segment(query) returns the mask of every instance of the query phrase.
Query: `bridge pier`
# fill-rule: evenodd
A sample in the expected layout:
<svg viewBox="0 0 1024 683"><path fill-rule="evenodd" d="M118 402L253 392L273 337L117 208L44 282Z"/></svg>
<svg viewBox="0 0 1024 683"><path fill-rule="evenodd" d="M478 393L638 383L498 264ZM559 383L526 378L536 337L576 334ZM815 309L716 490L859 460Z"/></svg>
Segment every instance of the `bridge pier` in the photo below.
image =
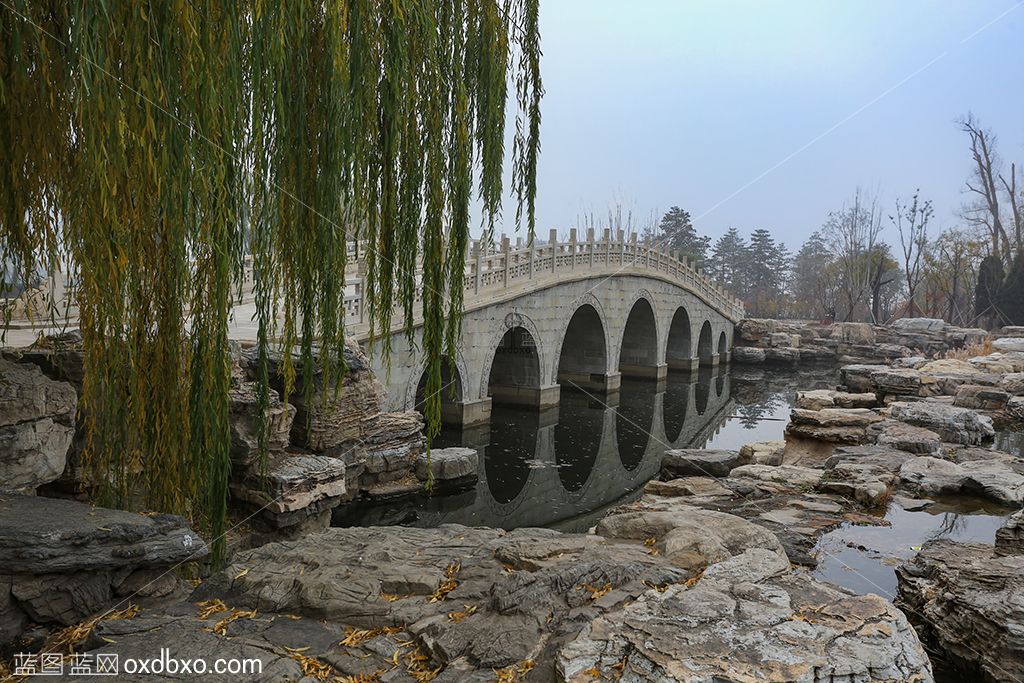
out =
<svg viewBox="0 0 1024 683"><path fill-rule="evenodd" d="M645 365L620 363L619 370L622 377L641 379L653 379L661 381L667 377L669 366L667 363L663 363L652 365Z"/></svg>
<svg viewBox="0 0 1024 683"><path fill-rule="evenodd" d="M482 399L461 401L450 403L442 403L442 422L448 424L465 428L475 427L489 424L491 414L492 400L489 396Z"/></svg>
<svg viewBox="0 0 1024 683"><path fill-rule="evenodd" d="M709 356L701 361L701 366L706 367L717 367L720 363L721 359L721 355L716 353Z"/></svg>
<svg viewBox="0 0 1024 683"><path fill-rule="evenodd" d="M540 409L550 408L559 404L560 394L560 385L556 384L538 387L519 385L504 385L492 384L490 388L490 397L488 403L492 400L497 403ZM490 411L488 406L488 418Z"/></svg>
<svg viewBox="0 0 1024 683"><path fill-rule="evenodd" d="M667 363L669 370L676 370L688 372L693 372L698 370L700 366L700 359L696 357L690 358L668 358Z"/></svg>
<svg viewBox="0 0 1024 683"><path fill-rule="evenodd" d="M602 373L577 373L561 371L558 376L559 385L567 385L570 389L575 388L595 393L604 394L617 392L620 388L622 375L618 372Z"/></svg>

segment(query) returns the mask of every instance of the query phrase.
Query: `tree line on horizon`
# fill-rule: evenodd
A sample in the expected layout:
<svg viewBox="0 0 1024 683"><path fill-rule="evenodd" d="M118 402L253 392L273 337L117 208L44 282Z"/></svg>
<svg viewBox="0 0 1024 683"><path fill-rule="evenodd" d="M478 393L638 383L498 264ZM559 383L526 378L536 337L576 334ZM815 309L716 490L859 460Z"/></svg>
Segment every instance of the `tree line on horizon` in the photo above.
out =
<svg viewBox="0 0 1024 683"><path fill-rule="evenodd" d="M916 189L909 200L897 199L892 207L883 207L877 198L859 189L838 209L829 213L822 225L793 252L768 229L758 228L745 235L733 226L715 241L699 232L687 211L675 205L644 232L698 263L714 280L743 300L749 316L872 322L881 324L899 317L934 317L959 325L979 325L987 328L1009 324L1024 324L1024 183L1017 163L1005 164L997 152L997 136L970 115L957 122L969 139L972 165L957 225L936 230L932 203ZM882 237L886 227L898 238L892 244Z"/></svg>

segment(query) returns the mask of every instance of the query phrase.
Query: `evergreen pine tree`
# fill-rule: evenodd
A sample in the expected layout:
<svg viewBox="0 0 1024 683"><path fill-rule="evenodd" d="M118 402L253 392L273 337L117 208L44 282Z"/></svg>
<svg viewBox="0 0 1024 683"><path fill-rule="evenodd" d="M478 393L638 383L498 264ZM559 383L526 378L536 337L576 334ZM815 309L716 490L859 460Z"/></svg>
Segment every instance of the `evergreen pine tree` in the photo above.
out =
<svg viewBox="0 0 1024 683"><path fill-rule="evenodd" d="M746 242L734 226L715 242L708 269L720 284L736 295L742 297L747 293L743 281L743 276L748 259Z"/></svg>
<svg viewBox="0 0 1024 683"><path fill-rule="evenodd" d="M689 212L682 210L679 206L674 206L662 217L659 227L659 239L666 241L672 250L677 250L689 258L702 262L706 259L707 253L710 246L710 238L698 234L693 226Z"/></svg>

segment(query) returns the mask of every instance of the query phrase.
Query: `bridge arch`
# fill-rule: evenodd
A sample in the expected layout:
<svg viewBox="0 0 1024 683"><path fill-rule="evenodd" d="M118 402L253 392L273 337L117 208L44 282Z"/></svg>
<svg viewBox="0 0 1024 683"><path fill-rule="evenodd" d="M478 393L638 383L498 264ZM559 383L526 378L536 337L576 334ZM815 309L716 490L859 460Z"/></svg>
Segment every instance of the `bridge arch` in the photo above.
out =
<svg viewBox="0 0 1024 683"><path fill-rule="evenodd" d="M728 342L726 333L724 330L720 332L718 340L717 351L720 361L720 362L724 362L728 355Z"/></svg>
<svg viewBox="0 0 1024 683"><path fill-rule="evenodd" d="M666 345L666 361L670 369L676 369L691 370L693 357L691 333L691 324L688 312L684 306L679 306L673 315L669 328Z"/></svg>
<svg viewBox="0 0 1024 683"><path fill-rule="evenodd" d="M465 400L465 394L463 377L464 373L457 365L446 358L442 360L441 371L441 421L445 424L461 425L462 421L460 409ZM422 363L411 402L414 410L423 413L426 399L427 369Z"/></svg>
<svg viewBox="0 0 1024 683"><path fill-rule="evenodd" d="M653 303L650 298L642 294L634 302L630 309L623 328L619 350L618 367L623 377L657 377L659 368L659 338L657 326L657 319Z"/></svg>
<svg viewBox="0 0 1024 683"><path fill-rule="evenodd" d="M561 335L561 341L553 375L559 384L571 387L576 386L586 390L602 390L606 389L608 360L608 341L605 323L596 301L580 304L574 311Z"/></svg>
<svg viewBox="0 0 1024 683"><path fill-rule="evenodd" d="M524 326L518 325L508 328L495 346L486 379L486 394L496 404L522 405L533 406L542 384L541 373L541 366L537 337Z"/></svg>
<svg viewBox="0 0 1024 683"><path fill-rule="evenodd" d="M713 334L710 321L705 320L701 328L697 349L700 366L714 365L714 351L712 339Z"/></svg>

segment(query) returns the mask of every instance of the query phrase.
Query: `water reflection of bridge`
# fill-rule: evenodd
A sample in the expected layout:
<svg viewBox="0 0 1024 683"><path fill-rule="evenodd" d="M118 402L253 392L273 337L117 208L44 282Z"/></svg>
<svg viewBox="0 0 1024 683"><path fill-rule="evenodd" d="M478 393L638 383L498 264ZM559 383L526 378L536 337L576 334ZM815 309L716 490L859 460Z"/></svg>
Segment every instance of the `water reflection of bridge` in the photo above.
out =
<svg viewBox="0 0 1024 683"><path fill-rule="evenodd" d="M708 368L692 375L670 375L668 382L625 381L622 385L617 406L609 406L597 395L565 392L559 407L547 412L508 409L496 410L489 427L447 435L451 441L478 448L480 482L474 491L431 499L407 521L421 527L452 523L510 528L526 526L558 526L582 530L594 523L590 514L640 489L645 482L657 475L664 450L703 445L714 436L733 411L728 372Z"/></svg>

